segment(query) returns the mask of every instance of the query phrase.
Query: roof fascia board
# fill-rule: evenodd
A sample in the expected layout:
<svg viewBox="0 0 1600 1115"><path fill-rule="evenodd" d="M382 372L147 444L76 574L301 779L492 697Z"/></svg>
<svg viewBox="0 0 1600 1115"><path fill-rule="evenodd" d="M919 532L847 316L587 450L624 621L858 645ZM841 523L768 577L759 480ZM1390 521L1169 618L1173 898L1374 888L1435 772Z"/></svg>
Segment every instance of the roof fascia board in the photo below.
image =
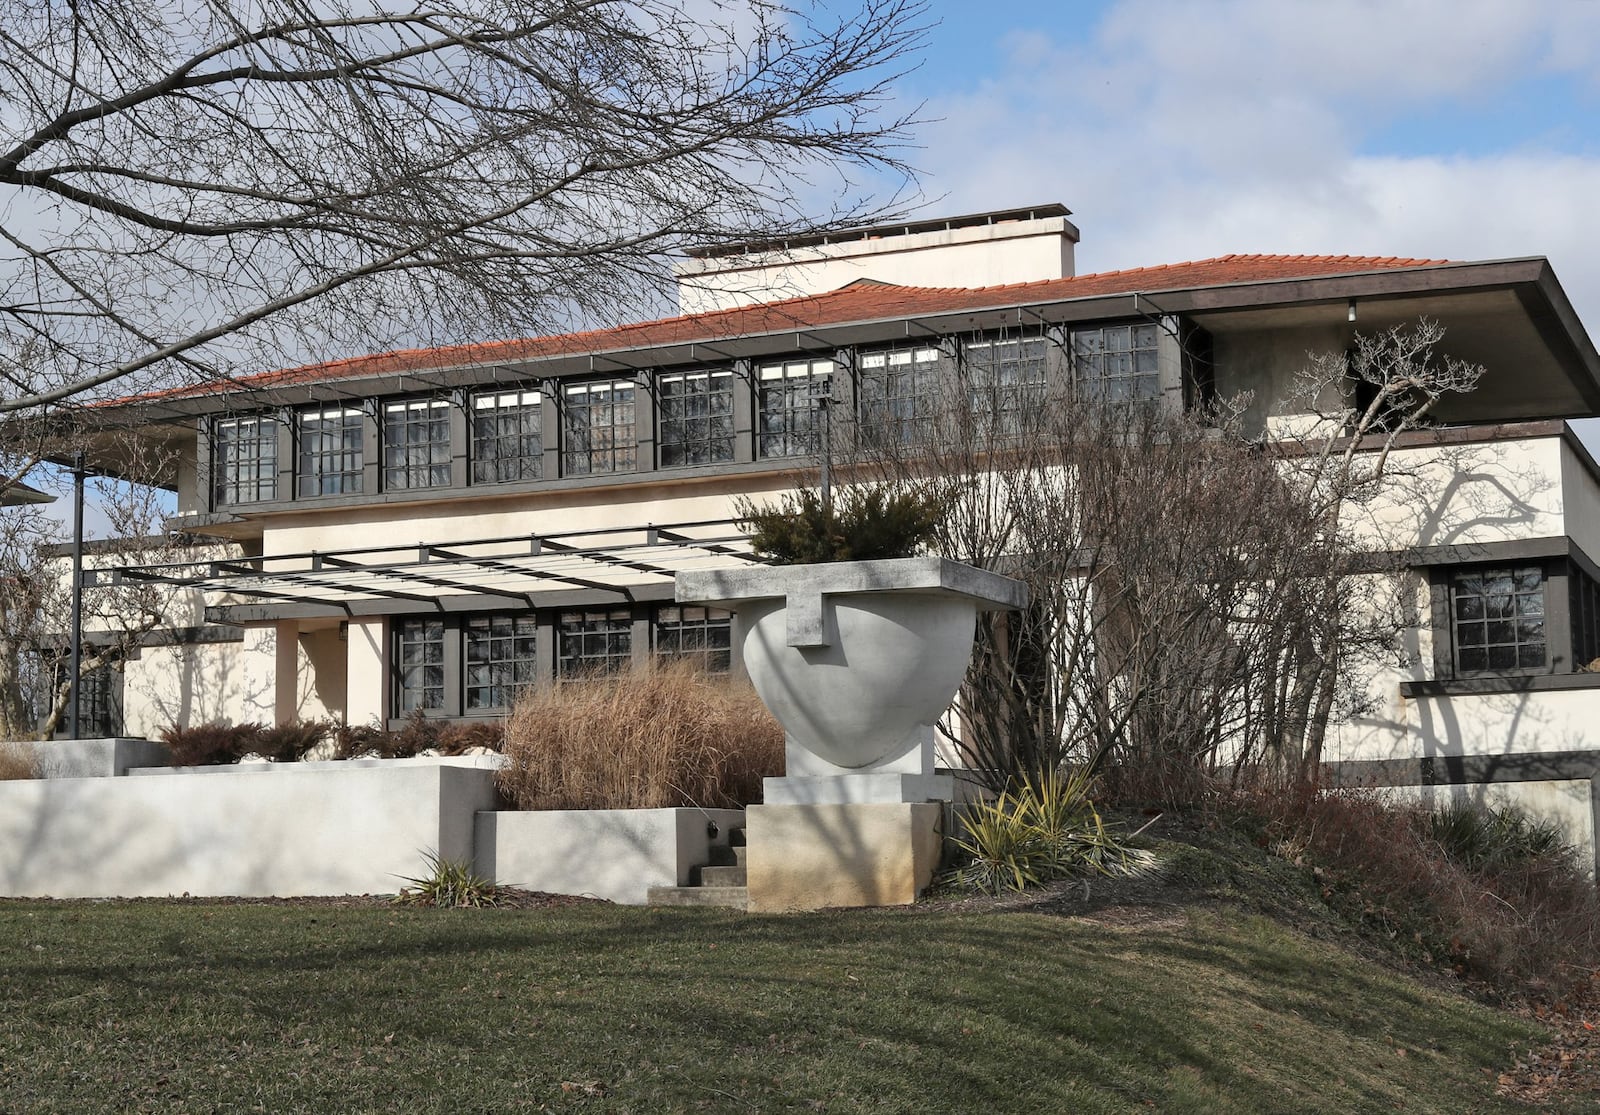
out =
<svg viewBox="0 0 1600 1115"><path fill-rule="evenodd" d="M435 388L491 386L496 382L607 373L624 374L660 367L719 362L799 351L820 351L849 345L1004 327L1008 318L1029 318L1036 323L1067 324L1096 319L1172 313L1213 312L1359 298L1396 297L1428 293L1533 287L1566 334L1575 355L1586 350L1593 360L1593 377L1600 386L1600 358L1543 256L1503 260L1444 264L1194 286L1161 287L1044 299L1003 299L999 302L956 309L817 324L796 321L792 326L727 337L709 335L689 340L594 349L513 360L448 365L411 372L390 371L279 386L239 384L237 390L151 401L170 415L174 411L202 414L241 410L243 405L262 408L424 390L416 381L425 375ZM912 321L926 328L920 335L906 328Z"/></svg>

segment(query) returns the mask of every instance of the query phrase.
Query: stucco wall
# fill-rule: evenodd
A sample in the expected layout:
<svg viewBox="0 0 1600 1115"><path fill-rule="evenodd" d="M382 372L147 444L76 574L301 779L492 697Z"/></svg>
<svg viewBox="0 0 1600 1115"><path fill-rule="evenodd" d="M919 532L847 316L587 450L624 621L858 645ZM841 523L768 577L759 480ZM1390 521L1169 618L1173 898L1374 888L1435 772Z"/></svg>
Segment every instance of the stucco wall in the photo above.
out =
<svg viewBox="0 0 1600 1115"><path fill-rule="evenodd" d="M214 721L228 723L275 723L275 633L269 629L247 629L240 643L213 643L144 648L139 657L124 665L124 735L154 738L172 724L195 725Z"/></svg>

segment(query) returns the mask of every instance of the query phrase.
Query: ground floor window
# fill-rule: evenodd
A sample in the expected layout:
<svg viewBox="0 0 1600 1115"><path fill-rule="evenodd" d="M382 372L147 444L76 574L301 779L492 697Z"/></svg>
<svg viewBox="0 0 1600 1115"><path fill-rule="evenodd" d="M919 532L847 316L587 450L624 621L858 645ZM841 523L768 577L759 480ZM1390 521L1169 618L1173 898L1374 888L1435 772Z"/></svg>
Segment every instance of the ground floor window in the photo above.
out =
<svg viewBox="0 0 1600 1115"><path fill-rule="evenodd" d="M103 738L119 736L123 731L123 672L113 665L108 664L83 672L79 686L79 738ZM70 661L64 657L49 664L50 687L39 703L38 714L41 727L51 712L56 698L68 680ZM70 703L53 733L56 739L66 737L70 729Z"/></svg>
<svg viewBox="0 0 1600 1115"><path fill-rule="evenodd" d="M465 627L465 704L468 712L510 707L519 691L533 686L537 680L537 624L534 615L513 616L501 615L469 618Z"/></svg>
<svg viewBox="0 0 1600 1115"><path fill-rule="evenodd" d="M560 613L558 629L557 677L561 680L618 672L630 664L632 657L632 613L629 608L598 611L572 611Z"/></svg>
<svg viewBox="0 0 1600 1115"><path fill-rule="evenodd" d="M732 618L730 613L715 608L683 606L663 606L657 609L654 627L655 652L659 657L669 660L692 660L708 673L725 674L731 670Z"/></svg>
<svg viewBox="0 0 1600 1115"><path fill-rule="evenodd" d="M445 707L446 677L445 648L445 623L439 619L416 619L402 621L397 627L397 711L403 715L416 711L443 711Z"/></svg>

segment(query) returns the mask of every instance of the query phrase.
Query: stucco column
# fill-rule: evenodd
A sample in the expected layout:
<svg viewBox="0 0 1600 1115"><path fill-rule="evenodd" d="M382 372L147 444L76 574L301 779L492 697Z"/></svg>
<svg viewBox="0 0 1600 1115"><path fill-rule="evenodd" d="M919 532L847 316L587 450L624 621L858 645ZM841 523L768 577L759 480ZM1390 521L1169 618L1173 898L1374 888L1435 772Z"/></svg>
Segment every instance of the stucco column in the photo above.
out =
<svg viewBox="0 0 1600 1115"><path fill-rule="evenodd" d="M292 620L279 620L276 625L274 687L274 719L277 724L292 722L298 717L298 681L299 651L297 622Z"/></svg>
<svg viewBox="0 0 1600 1115"><path fill-rule="evenodd" d="M387 721L388 663L387 624L382 618L351 619L348 624L347 663L346 722L353 725L382 724Z"/></svg>

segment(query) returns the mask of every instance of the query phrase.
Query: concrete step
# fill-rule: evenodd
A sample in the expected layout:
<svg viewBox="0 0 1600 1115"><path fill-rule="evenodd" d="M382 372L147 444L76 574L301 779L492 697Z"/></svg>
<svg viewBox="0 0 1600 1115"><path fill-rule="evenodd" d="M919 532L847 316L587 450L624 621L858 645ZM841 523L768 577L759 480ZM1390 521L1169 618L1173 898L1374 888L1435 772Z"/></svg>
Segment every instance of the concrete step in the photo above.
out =
<svg viewBox="0 0 1600 1115"><path fill-rule="evenodd" d="M748 904L747 888L741 886L649 887L647 905L658 907L720 907L745 910Z"/></svg>
<svg viewBox="0 0 1600 1115"><path fill-rule="evenodd" d="M710 849L710 864L714 866L741 867L746 866L746 858L747 848L741 845L731 847L717 846Z"/></svg>
<svg viewBox="0 0 1600 1115"><path fill-rule="evenodd" d="M741 864L736 865L707 865L695 869L692 876L694 885L705 887L745 887L747 880L746 868Z"/></svg>

